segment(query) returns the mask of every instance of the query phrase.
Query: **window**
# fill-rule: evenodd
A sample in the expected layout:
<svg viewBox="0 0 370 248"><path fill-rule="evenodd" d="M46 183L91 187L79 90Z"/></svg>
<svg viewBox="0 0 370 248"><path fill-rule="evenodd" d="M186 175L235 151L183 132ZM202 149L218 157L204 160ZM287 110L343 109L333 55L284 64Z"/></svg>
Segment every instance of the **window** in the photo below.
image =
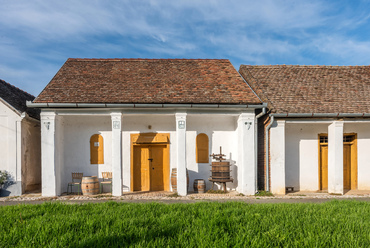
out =
<svg viewBox="0 0 370 248"><path fill-rule="evenodd" d="M326 135L321 135L320 138L320 143L328 143L328 136Z"/></svg>
<svg viewBox="0 0 370 248"><path fill-rule="evenodd" d="M103 137L99 134L95 134L91 136L90 141L90 160L91 164L104 164L104 144Z"/></svg>
<svg viewBox="0 0 370 248"><path fill-rule="evenodd" d="M196 138L196 162L199 163L208 163L209 161L209 140L207 135L203 133L199 134L198 134Z"/></svg>
<svg viewBox="0 0 370 248"><path fill-rule="evenodd" d="M345 135L343 138L343 142L353 142L355 139L355 135Z"/></svg>

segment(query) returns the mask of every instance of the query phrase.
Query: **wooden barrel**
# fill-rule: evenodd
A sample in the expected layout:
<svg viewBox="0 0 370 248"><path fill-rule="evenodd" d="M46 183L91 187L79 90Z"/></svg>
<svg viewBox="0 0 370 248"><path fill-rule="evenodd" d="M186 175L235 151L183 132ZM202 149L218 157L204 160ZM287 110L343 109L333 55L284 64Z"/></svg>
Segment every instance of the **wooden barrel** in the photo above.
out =
<svg viewBox="0 0 370 248"><path fill-rule="evenodd" d="M193 184L194 190L194 192L197 193L205 193L206 189L206 187L205 180L201 179L195 179L194 182L194 186Z"/></svg>
<svg viewBox="0 0 370 248"><path fill-rule="evenodd" d="M212 179L215 180L227 180L231 179L230 174L230 166L231 166L229 162L212 162Z"/></svg>
<svg viewBox="0 0 370 248"><path fill-rule="evenodd" d="M81 186L82 191L83 195L93 195L98 194L99 190L99 181L97 177L98 176L90 176L88 177L82 177Z"/></svg>
<svg viewBox="0 0 370 248"><path fill-rule="evenodd" d="M177 192L177 168L173 168L171 174L171 183L173 192Z"/></svg>
<svg viewBox="0 0 370 248"><path fill-rule="evenodd" d="M177 192L177 168L173 168L171 174L171 184L173 192ZM186 168L187 183L187 187L188 189L189 181L189 176L188 171Z"/></svg>

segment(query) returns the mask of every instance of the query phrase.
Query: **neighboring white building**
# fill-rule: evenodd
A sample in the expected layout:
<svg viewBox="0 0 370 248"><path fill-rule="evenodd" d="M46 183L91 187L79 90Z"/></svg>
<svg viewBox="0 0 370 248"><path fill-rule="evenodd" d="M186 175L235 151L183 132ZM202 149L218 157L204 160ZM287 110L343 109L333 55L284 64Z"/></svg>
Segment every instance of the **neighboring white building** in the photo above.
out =
<svg viewBox="0 0 370 248"><path fill-rule="evenodd" d="M269 115L260 118L259 127L259 187L277 194L286 194L286 187L292 187L299 191L315 191L344 194L349 190L370 190L370 88L370 66L287 66L283 65L269 66L257 66L241 65L239 72L262 100L268 103ZM270 160L265 159L266 154Z"/></svg>
<svg viewBox="0 0 370 248"><path fill-rule="evenodd" d="M72 172L83 172L85 176L101 176L102 172L113 171L113 195L119 196L126 191L153 191L158 190L171 191L170 176L172 168L177 168L177 188L180 195L187 195L186 174L187 169L190 177L188 188L191 192L194 179L206 179L208 190L212 184L208 181L211 168L209 154L219 153L220 145L225 156L232 164L232 175L235 182L227 184L228 188L252 196L256 191L257 156L256 143L257 135L255 110L266 107L244 81L228 60L176 59L68 59L52 80L34 101L27 104L31 107L41 108L42 172L42 196L57 196L66 191ZM197 138L204 140L197 145Z"/></svg>
<svg viewBox="0 0 370 248"><path fill-rule="evenodd" d="M34 100L33 96L15 87L0 79L0 159L0 170L10 173L10 180L5 184L0 192L1 196L16 196L29 191L33 191L41 188L41 155L39 114L40 110L27 108L26 101Z"/></svg>

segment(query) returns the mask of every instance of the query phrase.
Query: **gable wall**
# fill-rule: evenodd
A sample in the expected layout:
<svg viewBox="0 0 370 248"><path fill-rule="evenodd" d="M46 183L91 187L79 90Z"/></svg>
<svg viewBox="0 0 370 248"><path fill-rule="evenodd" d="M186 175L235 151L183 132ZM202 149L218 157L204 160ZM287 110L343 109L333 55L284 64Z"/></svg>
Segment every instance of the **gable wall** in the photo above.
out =
<svg viewBox="0 0 370 248"><path fill-rule="evenodd" d="M14 180L20 179L20 175L16 178L17 173L16 169L17 157L17 145L16 141L17 125L16 121L21 121L21 117L12 110L2 102L0 100L0 133L1 137L0 142L0 158L1 156L0 170L6 170L10 173Z"/></svg>
<svg viewBox="0 0 370 248"><path fill-rule="evenodd" d="M0 150L0 170L6 170L10 175L11 185L4 187L6 191L1 193L7 195L20 195L22 192L21 183L20 185L21 177L21 149L20 140L17 141L17 133L20 134L21 132L21 122L22 118L0 100L0 136L1 134L0 145L1 149Z"/></svg>

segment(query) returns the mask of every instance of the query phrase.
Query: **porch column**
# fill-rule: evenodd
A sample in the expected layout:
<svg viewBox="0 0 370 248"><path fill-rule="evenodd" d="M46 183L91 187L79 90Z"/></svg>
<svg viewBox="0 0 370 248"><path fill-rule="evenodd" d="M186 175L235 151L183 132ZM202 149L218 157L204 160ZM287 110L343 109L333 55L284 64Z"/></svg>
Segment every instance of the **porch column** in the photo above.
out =
<svg viewBox="0 0 370 248"><path fill-rule="evenodd" d="M187 194L187 188L186 165L186 118L187 114L185 113L176 113L176 129L177 151L177 160L176 158L177 166L177 188L178 194L182 196L186 196Z"/></svg>
<svg viewBox="0 0 370 248"><path fill-rule="evenodd" d="M122 136L121 127L122 113L118 112L113 112L112 114L111 112L112 130L112 195L115 196L121 196L122 194L122 158L121 154L122 150Z"/></svg>
<svg viewBox="0 0 370 248"><path fill-rule="evenodd" d="M238 123L238 173L238 192L242 193L246 195L254 195L256 192L256 148L255 121L255 117L254 113L243 113L239 116Z"/></svg>
<svg viewBox="0 0 370 248"><path fill-rule="evenodd" d="M42 196L58 196L57 187L57 174L56 145L56 135L55 131L56 121L56 112L41 112L40 116L41 122L41 147L42 179Z"/></svg>
<svg viewBox="0 0 370 248"><path fill-rule="evenodd" d="M328 193L344 194L343 187L343 121L334 121L328 128Z"/></svg>
<svg viewBox="0 0 370 248"><path fill-rule="evenodd" d="M271 192L274 194L285 194L285 162L286 162L285 157L285 120L279 120L274 122L270 130L270 151L271 171L270 175L271 179Z"/></svg>

